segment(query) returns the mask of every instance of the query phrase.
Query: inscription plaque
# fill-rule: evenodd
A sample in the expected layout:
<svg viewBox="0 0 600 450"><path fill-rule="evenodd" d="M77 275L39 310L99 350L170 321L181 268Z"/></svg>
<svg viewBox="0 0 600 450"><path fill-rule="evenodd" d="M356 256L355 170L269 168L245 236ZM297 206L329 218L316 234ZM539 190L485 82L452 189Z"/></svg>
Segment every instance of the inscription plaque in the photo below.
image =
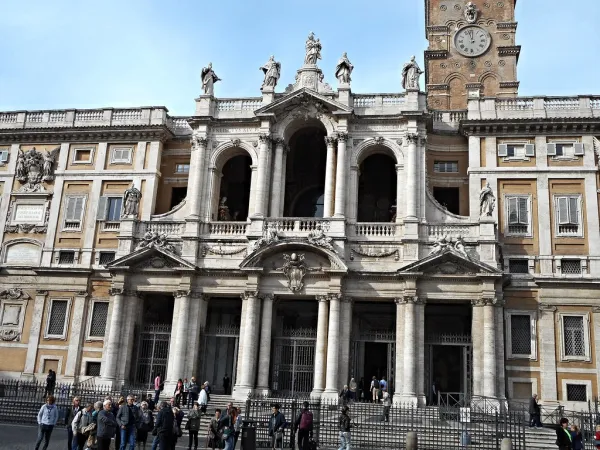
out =
<svg viewBox="0 0 600 450"><path fill-rule="evenodd" d="M29 264L34 265L39 265L41 248L35 244L25 243L10 245L6 248L5 263L14 264L21 264L25 265Z"/></svg>
<svg viewBox="0 0 600 450"><path fill-rule="evenodd" d="M24 223L42 223L44 219L45 205L43 204L16 204L13 218L13 222Z"/></svg>

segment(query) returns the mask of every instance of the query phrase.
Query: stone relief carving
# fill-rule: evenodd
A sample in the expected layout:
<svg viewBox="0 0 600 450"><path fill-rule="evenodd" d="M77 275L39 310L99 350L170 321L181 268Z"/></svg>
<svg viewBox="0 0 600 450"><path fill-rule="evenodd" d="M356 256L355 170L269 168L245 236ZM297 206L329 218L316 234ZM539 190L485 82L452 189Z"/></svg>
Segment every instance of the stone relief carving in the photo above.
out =
<svg viewBox="0 0 600 450"><path fill-rule="evenodd" d="M315 36L313 32L311 32L308 37L305 44L305 58L304 63L307 64L316 65L318 59L321 59L321 54L322 46L319 39L315 39Z"/></svg>
<svg viewBox="0 0 600 450"><path fill-rule="evenodd" d="M291 254L284 254L283 257L286 261L282 268L283 272L288 280L288 288L295 293L301 290L304 286L303 279L309 269L304 261L306 255L293 253Z"/></svg>
<svg viewBox="0 0 600 450"><path fill-rule="evenodd" d="M420 68L416 61L416 57L412 55L410 62L404 64L402 71L402 87L407 90L420 90L419 79L420 75L424 73Z"/></svg>
<svg viewBox="0 0 600 450"><path fill-rule="evenodd" d="M470 258L466 251L464 239L463 239L462 235L458 235L453 242L451 238L447 235L442 235L433 245L433 247L429 254L431 256L441 254L447 251L451 251L458 254L466 259L470 259Z"/></svg>
<svg viewBox="0 0 600 450"><path fill-rule="evenodd" d="M142 195L142 194L137 188L132 186L124 192L123 201L123 205L121 215L124 218L137 218L139 209L139 205Z"/></svg>
<svg viewBox="0 0 600 450"><path fill-rule="evenodd" d="M487 182L485 187L481 190L479 198L480 198L480 216L485 217L491 217L494 210L496 201L495 196L489 182Z"/></svg>
<svg viewBox="0 0 600 450"><path fill-rule="evenodd" d="M32 298L20 288L10 288L0 291L1 308L0 313L2 320L0 324L0 341L20 341L21 337L25 309L27 301Z"/></svg>
<svg viewBox="0 0 600 450"><path fill-rule="evenodd" d="M469 1L466 5L464 9L464 16L467 22L470 23L474 23L477 21L479 13L476 6L472 3L474 2Z"/></svg>
<svg viewBox="0 0 600 450"><path fill-rule="evenodd" d="M259 68L264 74L264 79L260 90L264 90L266 88L274 88L276 85L280 77L281 65L280 63L274 60L274 56L272 54L268 61L263 66Z"/></svg>
<svg viewBox="0 0 600 450"><path fill-rule="evenodd" d="M335 75L338 80L339 84L350 84L351 80L351 74L354 67L349 60L345 51L342 56L339 60L336 66Z"/></svg>
<svg viewBox="0 0 600 450"><path fill-rule="evenodd" d="M461 235L457 235L454 245L454 250L462 255L466 258L468 259L469 257L466 251L464 243L464 240Z"/></svg>
<svg viewBox="0 0 600 450"><path fill-rule="evenodd" d="M263 247L265 247L271 244L280 240L279 234L274 223L268 223L268 224L263 231L263 236L254 242L250 248L250 253L252 253Z"/></svg>
<svg viewBox="0 0 600 450"><path fill-rule="evenodd" d="M175 247L168 242L166 234L160 234L156 232L151 231L147 231L136 247L136 250L144 249L149 248L154 248L169 251L167 252L175 253Z"/></svg>
<svg viewBox="0 0 600 450"><path fill-rule="evenodd" d="M309 232L307 239L309 243L326 249L331 251L335 251L332 242L332 238L328 237L325 233L322 227L321 223L317 223L315 229Z"/></svg>
<svg viewBox="0 0 600 450"><path fill-rule="evenodd" d="M55 148L54 150L43 153L39 152L34 147L26 152L20 149L18 153L15 170L15 177L23 184L18 191L27 193L34 192L44 192L45 190L41 184L42 181L54 181L54 164L60 150L60 147Z"/></svg>
<svg viewBox="0 0 600 450"><path fill-rule="evenodd" d="M31 297L25 292L19 288L11 288L0 291L0 299L5 300L29 300Z"/></svg>
<svg viewBox="0 0 600 450"><path fill-rule="evenodd" d="M431 250L429 255L431 256L440 254L450 248L451 244L449 237L445 235L441 237L434 243L432 250Z"/></svg>
<svg viewBox="0 0 600 450"><path fill-rule="evenodd" d="M212 69L212 62L210 62L207 67L203 68L201 74L202 84L203 90L205 95L214 95L214 83L221 81L221 80Z"/></svg>
<svg viewBox="0 0 600 450"><path fill-rule="evenodd" d="M247 246L237 246L225 245L218 240L218 244L213 246L205 245L202 251L202 256L205 257L209 253L222 256L228 256L233 255L244 252L247 252Z"/></svg>
<svg viewBox="0 0 600 450"><path fill-rule="evenodd" d="M5 341L20 341L21 333L14 329L3 329L1 330L0 331L0 340Z"/></svg>
<svg viewBox="0 0 600 450"><path fill-rule="evenodd" d="M399 261L400 257L400 251L396 248L382 248L371 246L365 246L360 245L351 248L350 256L350 260L354 260L354 254L357 254L363 257L368 258L383 258L393 256L395 261Z"/></svg>

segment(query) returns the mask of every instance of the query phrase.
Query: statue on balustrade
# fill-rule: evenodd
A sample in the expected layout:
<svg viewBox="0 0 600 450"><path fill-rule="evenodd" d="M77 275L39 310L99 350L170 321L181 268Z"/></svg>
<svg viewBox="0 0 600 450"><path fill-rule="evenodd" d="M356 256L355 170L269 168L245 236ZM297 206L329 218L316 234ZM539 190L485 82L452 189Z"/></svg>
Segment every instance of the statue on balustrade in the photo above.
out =
<svg viewBox="0 0 600 450"><path fill-rule="evenodd" d="M444 235L435 242L432 249L429 256L441 254L442 253L451 246L451 242L448 236Z"/></svg>
<svg viewBox="0 0 600 450"><path fill-rule="evenodd" d="M142 194L136 187L132 186L124 192L122 212L121 216L124 218L137 218L139 210L139 205L142 195Z"/></svg>
<svg viewBox="0 0 600 450"><path fill-rule="evenodd" d="M280 63L274 60L274 56L271 55L267 63L259 68L264 74L264 80L261 89L262 90L269 87L274 88L276 85L280 77L281 65Z"/></svg>
<svg viewBox="0 0 600 450"><path fill-rule="evenodd" d="M495 207L495 202L496 200L493 192L490 186L489 182L487 182L485 187L481 190L480 195L480 216L484 216L491 217Z"/></svg>
<svg viewBox="0 0 600 450"><path fill-rule="evenodd" d="M201 74L202 84L205 95L214 95L214 83L221 80L212 69L212 63L208 63L208 67L203 68Z"/></svg>
<svg viewBox="0 0 600 450"><path fill-rule="evenodd" d="M321 223L317 223L315 229L309 232L307 239L309 243L329 250L334 251L332 244L332 239L325 234L323 229Z"/></svg>
<svg viewBox="0 0 600 450"><path fill-rule="evenodd" d="M229 211L229 207L226 205L227 199L227 197L223 197L220 202L219 204L218 213L218 221L229 221L231 220L231 216Z"/></svg>
<svg viewBox="0 0 600 450"><path fill-rule="evenodd" d="M314 33L312 31L309 35L305 45L306 52L305 59L305 64L316 65L318 59L321 59L321 52L322 46L319 39L315 39Z"/></svg>
<svg viewBox="0 0 600 450"><path fill-rule="evenodd" d="M463 256L468 259L469 258L464 244L464 240L462 236L463 235L458 235L454 244L454 249Z"/></svg>
<svg viewBox="0 0 600 450"><path fill-rule="evenodd" d="M402 74L402 87L407 90L420 90L419 81L420 75L424 73L420 68L416 61L416 57L412 56L411 61L403 65Z"/></svg>
<svg viewBox="0 0 600 450"><path fill-rule="evenodd" d="M335 75L338 80L339 84L349 84L351 81L351 74L353 70L353 66L349 60L345 51L338 62L336 68Z"/></svg>

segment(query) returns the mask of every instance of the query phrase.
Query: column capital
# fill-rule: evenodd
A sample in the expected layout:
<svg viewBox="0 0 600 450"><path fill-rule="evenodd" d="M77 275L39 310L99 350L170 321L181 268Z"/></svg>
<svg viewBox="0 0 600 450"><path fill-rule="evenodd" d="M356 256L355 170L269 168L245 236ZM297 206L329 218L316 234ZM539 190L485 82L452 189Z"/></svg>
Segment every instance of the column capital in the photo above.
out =
<svg viewBox="0 0 600 450"><path fill-rule="evenodd" d="M90 294L86 291L77 291L76 294L77 297L82 297L87 298L89 295Z"/></svg>
<svg viewBox="0 0 600 450"><path fill-rule="evenodd" d="M173 296L176 298L184 297L188 297L190 296L192 291L190 290L183 289L179 289L173 292Z"/></svg>
<svg viewBox="0 0 600 450"><path fill-rule="evenodd" d="M259 294L258 291L254 290L247 290L242 293L241 292L241 297L242 301L247 300L250 298L254 298L258 297Z"/></svg>
<svg viewBox="0 0 600 450"><path fill-rule="evenodd" d="M324 139L327 146L332 146L336 143L337 139L337 136L325 136L325 138Z"/></svg>
<svg viewBox="0 0 600 450"><path fill-rule="evenodd" d="M340 293L331 293L327 295L330 301L336 300L338 301L342 301L343 297L344 296Z"/></svg>
<svg viewBox="0 0 600 450"><path fill-rule="evenodd" d="M354 298L350 296L344 295L342 295L341 298L341 302L344 303L352 303L354 302Z"/></svg>
<svg viewBox="0 0 600 450"><path fill-rule="evenodd" d="M111 287L109 290L109 295L112 296L119 295L123 295L125 291L125 289L123 288Z"/></svg>
<svg viewBox="0 0 600 450"><path fill-rule="evenodd" d="M272 293L259 293L258 297L262 299L262 300L266 300L273 301L275 297L276 296Z"/></svg>
<svg viewBox="0 0 600 450"><path fill-rule="evenodd" d="M341 142L346 143L348 139L349 136L347 132L338 132L337 134L337 138L338 142Z"/></svg>
<svg viewBox="0 0 600 450"><path fill-rule="evenodd" d="M128 297L136 297L140 298L141 297L141 293L139 291L131 289L126 289L124 290L123 291L123 295L127 296Z"/></svg>
<svg viewBox="0 0 600 450"><path fill-rule="evenodd" d="M286 144L283 138L278 137L273 139L273 143L277 146L276 147L284 149Z"/></svg>
<svg viewBox="0 0 600 450"><path fill-rule="evenodd" d="M426 299L415 295L404 295L395 299L396 304L424 304L426 303Z"/></svg>
<svg viewBox="0 0 600 450"><path fill-rule="evenodd" d="M260 144L266 143L267 145L271 144L273 140L271 134L267 133L261 133L263 134L259 134L258 138Z"/></svg>
<svg viewBox="0 0 600 450"><path fill-rule="evenodd" d="M412 144L417 144L419 139L419 134L415 133L407 133L405 136L406 141L409 145Z"/></svg>
<svg viewBox="0 0 600 450"><path fill-rule="evenodd" d="M329 300L329 294L320 294L315 296L317 301L319 302L323 302L327 303Z"/></svg>
<svg viewBox="0 0 600 450"><path fill-rule="evenodd" d="M504 300L497 297L490 297L486 296L481 298L472 300L472 303L471 301L473 307L486 306L504 306Z"/></svg>
<svg viewBox="0 0 600 450"><path fill-rule="evenodd" d="M206 294L200 291L193 291L192 289L191 294L191 298L193 298L206 301L209 299L209 296Z"/></svg>
<svg viewBox="0 0 600 450"><path fill-rule="evenodd" d="M208 139L205 135L194 133L192 137L192 151L193 151L202 147L206 148L208 144Z"/></svg>

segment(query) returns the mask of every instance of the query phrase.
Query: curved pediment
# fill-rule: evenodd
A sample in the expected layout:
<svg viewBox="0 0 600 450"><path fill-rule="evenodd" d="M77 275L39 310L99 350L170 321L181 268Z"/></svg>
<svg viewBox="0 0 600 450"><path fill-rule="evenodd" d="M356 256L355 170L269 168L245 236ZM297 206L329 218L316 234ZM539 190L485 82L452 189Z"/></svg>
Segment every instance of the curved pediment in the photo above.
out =
<svg viewBox="0 0 600 450"><path fill-rule="evenodd" d="M339 256L332 251L309 243L305 241L295 240L286 240L274 242L257 250L246 257L240 264L240 268L245 269L270 267L282 259L284 254L300 253L304 255L304 260L309 267L321 268L324 272L337 272L346 273L349 269Z"/></svg>

